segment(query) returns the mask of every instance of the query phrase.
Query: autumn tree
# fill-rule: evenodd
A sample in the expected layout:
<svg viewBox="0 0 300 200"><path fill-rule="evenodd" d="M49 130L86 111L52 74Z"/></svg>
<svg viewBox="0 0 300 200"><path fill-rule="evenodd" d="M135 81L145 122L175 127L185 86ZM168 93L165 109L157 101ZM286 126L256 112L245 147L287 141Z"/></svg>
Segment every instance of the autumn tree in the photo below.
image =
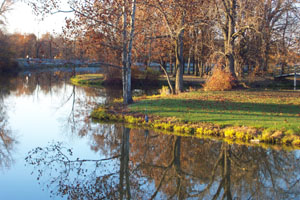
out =
<svg viewBox="0 0 300 200"><path fill-rule="evenodd" d="M0 72L8 72L13 71L17 68L17 64L14 60L14 55L11 49L8 36L4 33L3 29L5 24L5 20L6 20L5 16L8 11L11 10L12 4L13 6L13 1L11 0L3 0L1 1L0 2Z"/></svg>
<svg viewBox="0 0 300 200"><path fill-rule="evenodd" d="M73 12L74 18L67 19L67 25L66 27L71 34L89 34L93 33L100 39L96 41L101 46L107 47L111 50L118 51L115 57L106 63L107 66L121 68L122 70L123 94L124 104L132 103L131 86L131 76L132 52L135 27L136 0L118 0L110 2L106 1L90 1L84 0L80 1L74 0L69 2L69 10L65 11L61 6L62 1L54 1L46 0L42 2L38 1L30 1L30 3L38 15L39 14L45 15L48 14L52 14L56 12ZM111 32L115 36L117 36L117 44L110 44L109 40ZM120 56L122 59L121 63L119 60Z"/></svg>
<svg viewBox="0 0 300 200"><path fill-rule="evenodd" d="M259 2L260 9L260 15L262 20L258 20L259 24L259 30L261 34L261 40L262 60L261 64L263 72L267 70L270 62L271 55L275 55L276 43L282 48L280 48L281 54L286 55L288 50L288 42L287 38L291 38L294 34L290 31L295 31L294 28L297 27L297 22L299 25L299 5L296 4L300 1L292 0L287 0L283 1L279 0L267 0ZM282 62L286 62L283 59ZM275 41L282 41L278 42Z"/></svg>
<svg viewBox="0 0 300 200"><path fill-rule="evenodd" d="M225 59L226 69L232 76L236 77L235 64L235 60L236 58L235 53L236 39L247 30L251 28L251 25L246 24L242 26L239 25L240 17L243 15L238 15L238 13L244 11L245 6L248 2L241 1L237 0L215 0L214 3L215 10L217 10L215 17L223 35L224 46L223 55Z"/></svg>
<svg viewBox="0 0 300 200"><path fill-rule="evenodd" d="M241 74L243 65L259 66L259 70L267 71L270 59L276 57L278 46L281 50L281 55L285 55L289 48L287 44L287 38L290 38L290 44L296 41L291 31L291 30L295 31L295 27L297 27L299 11L297 5L297 1L291 0L287 0L283 1L279 0L267 0L263 1L253 0L249 1L231 0L224 0L220 1L215 1L216 7L218 10L217 20L220 28L222 30L224 42L224 55L226 62L227 69L233 74ZM278 63L278 59L277 61L273 59L272 63Z"/></svg>
<svg viewBox="0 0 300 200"><path fill-rule="evenodd" d="M202 25L206 23L205 16L206 12L201 12L200 8L205 5L206 1L162 1L157 0L153 1L144 1L145 5L152 8L155 8L155 14L152 15L156 20L157 25L161 26L162 28L156 37L157 38L165 37L171 39L171 43L174 49L176 79L175 80L175 93L179 93L183 91L183 83L184 61L184 35L185 31L196 26Z"/></svg>

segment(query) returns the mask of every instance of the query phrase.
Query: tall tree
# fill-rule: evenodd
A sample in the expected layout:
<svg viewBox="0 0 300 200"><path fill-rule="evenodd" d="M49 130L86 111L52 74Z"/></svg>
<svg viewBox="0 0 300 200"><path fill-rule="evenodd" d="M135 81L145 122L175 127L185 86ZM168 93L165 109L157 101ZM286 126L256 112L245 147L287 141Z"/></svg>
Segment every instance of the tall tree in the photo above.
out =
<svg viewBox="0 0 300 200"><path fill-rule="evenodd" d="M92 1L86 0L73 0L68 2L69 6L69 10L62 9L62 1L57 1L45 0L42 2L35 0L29 2L36 12L38 14L44 15L59 12L73 12L74 16L75 17L67 19L66 34L68 33L70 37L86 36L90 38L95 38L98 40L89 40L104 48L114 52L114 57L109 57L104 65L117 68L122 69L123 97L123 103L128 104L132 102L131 87L131 76L132 54L133 42L135 35L135 16L137 4L135 0L100 1L96 0ZM121 56L122 61L118 60Z"/></svg>
<svg viewBox="0 0 300 200"><path fill-rule="evenodd" d="M262 40L262 52L263 58L261 63L263 71L267 71L270 60L270 54L274 54L274 50L272 53L272 45L273 47L278 34L283 36L282 41L285 42L285 37L288 36L287 32L287 28L295 26L292 16L296 16L299 20L299 6L296 4L300 2L296 0L265 0L259 3L261 10L261 19L264 20L259 20L260 24L259 30L261 34ZM286 45L282 43L283 45Z"/></svg>
<svg viewBox="0 0 300 200"><path fill-rule="evenodd" d="M176 76L175 83L175 92L179 93L183 91L183 83L184 61L184 33L187 29L204 24L205 22L205 18L203 14L204 13L198 10L203 6L205 1L200 0L196 1L191 0L169 1L162 1L158 0L152 1L148 0L143 2L148 6L156 9L155 15L153 15L159 23L156 23L163 27L160 33L161 35L155 36L159 38L163 36L170 38L174 49L175 57L175 72Z"/></svg>
<svg viewBox="0 0 300 200"><path fill-rule="evenodd" d="M217 11L215 17L223 34L224 48L223 54L224 54L226 66L227 71L233 76L235 77L236 75L235 63L236 57L235 53L236 39L246 32L246 30L253 29L252 25L250 21L243 21L242 18L245 14L247 10L247 5L251 4L247 1L237 0L215 0L214 3ZM240 22L244 22L250 22L249 23L244 24Z"/></svg>

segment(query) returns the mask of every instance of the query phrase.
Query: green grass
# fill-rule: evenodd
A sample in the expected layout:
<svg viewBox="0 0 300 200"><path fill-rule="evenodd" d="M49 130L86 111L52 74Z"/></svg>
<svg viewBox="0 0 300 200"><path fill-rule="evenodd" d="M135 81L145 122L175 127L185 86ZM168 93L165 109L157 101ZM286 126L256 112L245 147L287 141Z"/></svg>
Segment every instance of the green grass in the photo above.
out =
<svg viewBox="0 0 300 200"><path fill-rule="evenodd" d="M103 74L83 74L81 75L76 75L76 76L71 78L70 80L72 84L78 85L93 86L102 86L103 78Z"/></svg>
<svg viewBox="0 0 300 200"><path fill-rule="evenodd" d="M145 99L139 100L134 104L129 107L131 111L136 112L145 113L145 109L148 114L152 114L161 117L175 117L182 121L191 122L205 122L223 126L245 126L259 128L273 128L279 130L283 129L288 130L292 130L299 134L300 134L300 93L291 91L239 91L217 92L212 92L196 91L198 92L183 93L177 96L170 96L155 98L150 97Z"/></svg>

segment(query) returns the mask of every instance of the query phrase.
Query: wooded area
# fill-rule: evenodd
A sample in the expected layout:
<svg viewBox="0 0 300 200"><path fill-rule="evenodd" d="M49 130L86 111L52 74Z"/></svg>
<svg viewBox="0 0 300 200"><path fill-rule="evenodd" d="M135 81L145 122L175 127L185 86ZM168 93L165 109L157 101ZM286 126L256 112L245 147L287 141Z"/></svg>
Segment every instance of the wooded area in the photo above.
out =
<svg viewBox="0 0 300 200"><path fill-rule="evenodd" d="M183 91L183 72L192 73L198 76L203 76L208 66L222 66L234 77L240 77L246 74L263 75L271 72L276 65L284 66L299 63L300 55L300 37L299 33L300 11L299 0L181 0L174 1L166 0L115 0L111 1L89 0L70 0L68 10L62 7L62 1L42 0L32 0L28 2L38 16L42 17L59 12L73 12L74 17L66 19L66 26L62 35L57 37L47 34L39 38L33 35L24 35L16 34L5 36L9 38L11 50L18 57L23 57L28 55L32 57L61 58L67 59L71 57L81 59L92 59L122 67L124 100L126 104L131 102L131 66L137 63L143 63L146 69L154 62L159 63L162 69L167 73L172 73L176 77L175 82L174 92L179 93ZM3 0L3 2L10 2L10 0Z"/></svg>

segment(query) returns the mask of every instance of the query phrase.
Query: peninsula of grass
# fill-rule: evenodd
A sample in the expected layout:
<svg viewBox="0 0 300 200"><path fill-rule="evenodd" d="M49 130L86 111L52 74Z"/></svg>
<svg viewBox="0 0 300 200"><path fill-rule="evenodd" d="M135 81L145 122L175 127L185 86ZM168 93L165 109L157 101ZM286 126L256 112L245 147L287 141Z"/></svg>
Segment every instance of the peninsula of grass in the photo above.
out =
<svg viewBox="0 0 300 200"><path fill-rule="evenodd" d="M102 86L102 85L104 78L103 74L84 74L80 75L76 75L76 76L71 78L70 81L71 83L75 85L88 86Z"/></svg>
<svg viewBox="0 0 300 200"><path fill-rule="evenodd" d="M209 135L226 138L226 139L258 142L294 145L300 146L300 93L291 91L256 91L242 90L240 91L212 92L198 91L179 94L181 95L143 97L134 100L136 102L125 109L120 109L115 106L107 108L102 107L97 109L92 113L92 117L102 120L106 120L119 121L146 126L151 128L196 135ZM146 114L149 118L149 123L145 122L144 117Z"/></svg>

